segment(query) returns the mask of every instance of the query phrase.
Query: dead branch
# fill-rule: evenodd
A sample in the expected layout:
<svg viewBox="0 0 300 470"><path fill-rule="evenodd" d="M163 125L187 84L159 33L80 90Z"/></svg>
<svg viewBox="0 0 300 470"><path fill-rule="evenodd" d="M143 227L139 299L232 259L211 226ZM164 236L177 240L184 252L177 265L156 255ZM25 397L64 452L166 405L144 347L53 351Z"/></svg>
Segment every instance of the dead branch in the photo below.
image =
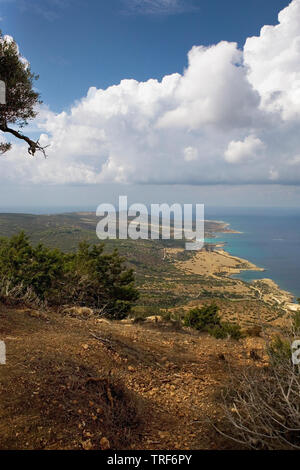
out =
<svg viewBox="0 0 300 470"><path fill-rule="evenodd" d="M26 141L29 147L28 148L28 153L33 156L34 156L36 151L41 151L46 159L46 154L45 149L50 146L48 145L43 147L39 144L39 140L35 141L34 141L28 137L20 133L20 132L8 127L4 122L0 126L0 130L3 132L12 134L13 135L18 139Z"/></svg>

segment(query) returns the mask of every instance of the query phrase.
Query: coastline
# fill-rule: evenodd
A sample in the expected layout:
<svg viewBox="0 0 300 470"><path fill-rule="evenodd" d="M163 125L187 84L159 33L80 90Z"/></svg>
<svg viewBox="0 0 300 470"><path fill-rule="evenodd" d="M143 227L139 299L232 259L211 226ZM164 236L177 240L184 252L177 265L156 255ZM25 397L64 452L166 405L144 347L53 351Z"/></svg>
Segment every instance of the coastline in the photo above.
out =
<svg viewBox="0 0 300 470"><path fill-rule="evenodd" d="M194 253L190 259L183 261L175 261L176 267L187 274L194 274L207 277L213 280L222 281L230 280L234 288L234 292L242 297L247 298L259 299L269 306L279 307L287 312L295 311L300 309L300 305L294 303L294 296L289 292L282 289L271 279L267 278L259 279L248 282L235 278L230 277L234 274L237 274L244 270L262 271L266 271L245 259L234 256L223 250L210 251L202 250ZM226 288L220 289L226 292Z"/></svg>
<svg viewBox="0 0 300 470"><path fill-rule="evenodd" d="M276 282L269 278L256 279L249 282L236 278L231 277L244 271L254 271L263 272L266 270L258 266L248 260L231 254L226 251L226 243L221 242L219 243L208 243L205 248L200 251L194 253L190 259L183 261L176 261L175 263L178 268L189 274L196 274L218 280L223 280L230 279L236 286L236 291L244 295L245 291L244 286L248 287L248 291L252 291L253 295L269 305L280 307L288 313L299 310L300 306L294 302L294 295L290 292L281 288ZM229 228L230 224L222 221L213 221L214 224L218 224L221 229L214 232L216 233L242 233Z"/></svg>
<svg viewBox="0 0 300 470"><path fill-rule="evenodd" d="M189 271L195 274L206 275L210 277L228 277L234 274L238 274L243 270L264 271L264 269L259 267L247 260L232 255L223 249L217 248L219 249L203 249L194 253L192 257L185 261L179 261L176 263L179 267Z"/></svg>
<svg viewBox="0 0 300 470"><path fill-rule="evenodd" d="M238 280L242 282L246 282L250 287L255 289L259 294L261 299L268 303L274 302L283 307L286 311L293 312L300 310L300 305L294 302L295 297L292 293L281 288L279 284L278 284L270 278L255 279L247 282L236 278ZM234 258L240 262L244 262L251 267L245 268L237 268L234 273L227 272L230 278L233 274L238 274L245 270L250 270L263 272L266 270L257 266L248 260L237 257L226 252L226 244L224 243L215 246L216 249L222 246L223 250L219 250L228 256ZM230 229L222 231L222 233L243 233ZM222 221L219 224L225 224L226 227L230 227L230 224Z"/></svg>

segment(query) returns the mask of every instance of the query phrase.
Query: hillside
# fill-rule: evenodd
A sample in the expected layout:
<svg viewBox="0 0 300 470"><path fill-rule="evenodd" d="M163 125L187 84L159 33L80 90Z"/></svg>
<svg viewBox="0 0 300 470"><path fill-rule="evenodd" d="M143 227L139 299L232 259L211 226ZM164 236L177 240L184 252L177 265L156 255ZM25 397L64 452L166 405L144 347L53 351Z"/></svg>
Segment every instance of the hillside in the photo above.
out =
<svg viewBox="0 0 300 470"><path fill-rule="evenodd" d="M260 366L264 363L263 342L262 338L246 338L238 342L231 340L217 340L205 334L185 329L178 330L169 323L151 322L136 325L127 320L119 322L92 318L82 319L51 311L41 311L0 305L0 338L5 341L7 348L7 366L0 366L0 449L92 449L109 448L128 449L207 449L236 448L235 444L219 436L208 423L208 419L222 427L222 416L220 393L228 381L229 367L238 370L246 364ZM252 359L254 349L257 353L259 362Z"/></svg>
<svg viewBox="0 0 300 470"><path fill-rule="evenodd" d="M120 321L111 321L101 317L102 311L73 306L75 295L57 303L34 303L5 293L6 286L2 285L0 309L0 340L5 342L7 349L7 364L0 366L0 449L236 449L236 444L216 432L214 425L226 432L231 430L224 419L221 396L232 376L232 372L244 372L246 366L263 370L267 362L264 339L260 335L260 328L264 326L264 334L274 333L290 319L291 296L270 280L264 279L250 284L230 276L244 270L261 270L250 262L230 255L220 245L207 245L202 251L188 252L177 241L127 240L111 240L104 243L107 254L116 246L129 267L133 267L139 296L128 317ZM96 243L95 230L96 218L89 219L90 214L69 214L58 216L34 216L7 214L0 216L1 235L11 235L24 228L35 245L39 242L71 252L82 239ZM238 341L229 338L219 339L183 326L183 320L190 308L206 306L214 304L220 315L220 321L230 322L233 327L241 327L245 335ZM211 230L229 230L226 225L212 222ZM25 264L28 277L28 264L34 260L33 251ZM4 278L9 265L3 263ZM105 294L103 285L99 292Z"/></svg>
<svg viewBox="0 0 300 470"><path fill-rule="evenodd" d="M46 215L7 213L0 213L0 232L1 236L10 236L22 230L26 232L34 243L42 242L49 246L54 246L66 250L70 250L75 249L80 241L84 239L92 243L99 242L96 233L96 226L100 219L94 212L76 212L72 213ZM206 237L213 237L213 234L217 232L230 231L226 223L214 221L205 221L205 231ZM118 242L112 240L104 242L113 245L116 243L127 246L127 241L118 240ZM181 243L172 241L172 244Z"/></svg>
<svg viewBox="0 0 300 470"><path fill-rule="evenodd" d="M115 247L125 259L128 266L133 269L140 295L135 311L137 316L146 316L165 312L176 313L195 305L214 301L218 303L226 319L237 321L245 325L255 324L258 320L266 324L280 321L287 313L287 305L292 301L292 296L282 291L274 283L259 281L252 285L237 279L231 278L232 274L244 269L260 269L247 261L231 256L219 248L217 244L207 244L206 249L199 252L184 251L182 240L104 240L105 250L110 253ZM47 246L58 248L66 252L75 251L80 241L86 240L90 243L100 243L96 236L96 226L98 219L93 212L75 213L54 215L0 214L0 236L10 236L24 230L34 244L41 242ZM213 238L217 232L232 231L225 222L205 221L205 234L207 238Z"/></svg>

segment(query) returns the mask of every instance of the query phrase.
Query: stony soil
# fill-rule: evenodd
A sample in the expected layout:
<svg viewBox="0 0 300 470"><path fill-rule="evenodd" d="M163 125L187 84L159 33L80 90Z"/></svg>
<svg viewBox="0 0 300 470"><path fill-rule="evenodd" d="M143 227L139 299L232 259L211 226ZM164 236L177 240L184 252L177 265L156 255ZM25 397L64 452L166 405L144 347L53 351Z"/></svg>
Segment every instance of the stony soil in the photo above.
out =
<svg viewBox="0 0 300 470"><path fill-rule="evenodd" d="M7 365L0 365L0 449L104 449L109 447L123 449L235 449L235 444L219 435L210 423L223 426L221 391L228 382L230 369L240 369L248 365L262 365L266 359L263 352L264 344L262 338L246 338L237 342L233 340L217 340L207 335L183 329L177 330L172 326L155 322L138 324L72 317L53 312L43 312L22 308L0 306L0 339L5 341L7 349ZM119 382L129 392L130 397L124 398L118 387ZM256 361L249 355L254 348ZM123 416L130 409L130 416ZM113 419L114 429L109 423Z"/></svg>

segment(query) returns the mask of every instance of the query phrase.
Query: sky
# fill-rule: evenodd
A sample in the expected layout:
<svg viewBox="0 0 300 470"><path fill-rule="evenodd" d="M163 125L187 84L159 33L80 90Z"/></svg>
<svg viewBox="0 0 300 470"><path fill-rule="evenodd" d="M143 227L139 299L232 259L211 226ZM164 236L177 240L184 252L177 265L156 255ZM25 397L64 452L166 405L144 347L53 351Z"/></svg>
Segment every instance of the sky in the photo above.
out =
<svg viewBox="0 0 300 470"><path fill-rule="evenodd" d="M127 194L132 202L196 202L211 205L243 205L298 206L300 201L300 145L299 140L300 108L300 0L250 0L242 2L234 0L92 0L0 0L0 26L4 34L12 36L19 46L20 54L30 62L33 71L40 75L37 86L43 101L37 119L28 126L26 133L48 146L46 160L41 156L30 158L23 143L15 142L12 150L0 159L0 206L96 206L101 202L114 202L119 194Z"/></svg>

